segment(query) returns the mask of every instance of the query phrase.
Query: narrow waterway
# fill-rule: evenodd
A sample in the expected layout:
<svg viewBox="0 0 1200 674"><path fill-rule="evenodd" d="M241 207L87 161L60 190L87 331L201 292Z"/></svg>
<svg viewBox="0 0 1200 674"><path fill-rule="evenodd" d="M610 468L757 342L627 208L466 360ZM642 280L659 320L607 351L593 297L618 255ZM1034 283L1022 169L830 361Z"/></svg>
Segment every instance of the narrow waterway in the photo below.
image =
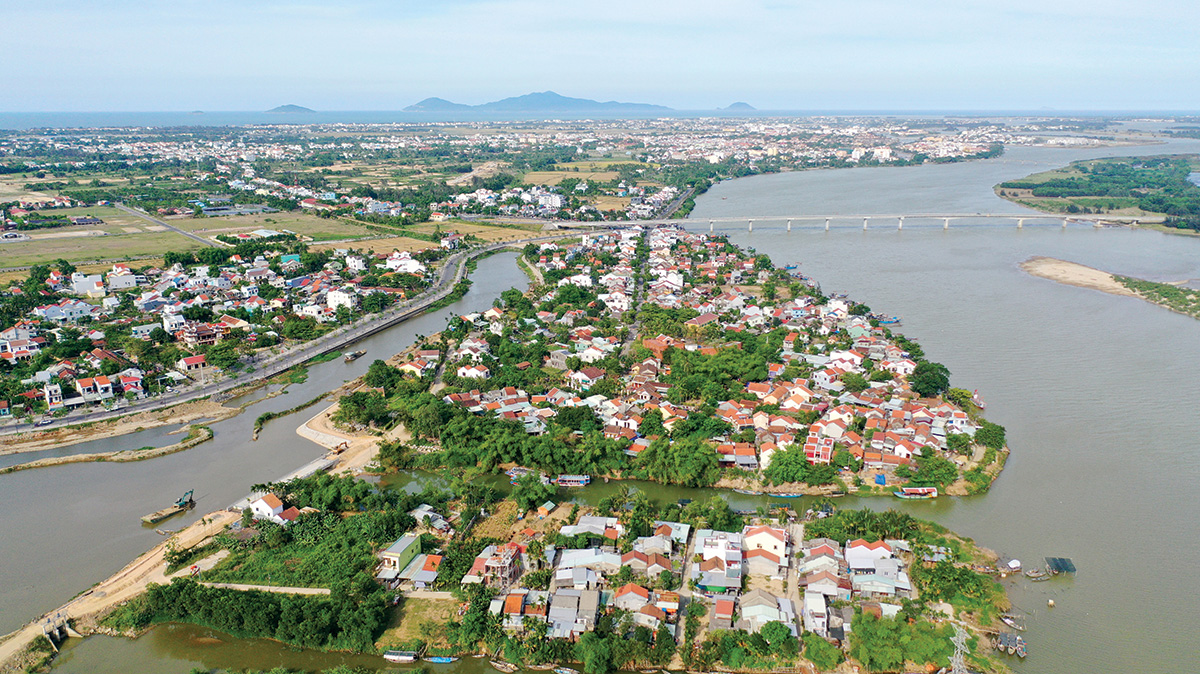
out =
<svg viewBox="0 0 1200 674"><path fill-rule="evenodd" d="M1142 231L982 224L893 228L783 231L783 223L733 232L734 242L768 252L778 264L797 264L828 291L846 292L880 312L903 316L903 333L921 340L928 357L948 365L956 385L981 390L990 418L1008 427L1012 457L1004 474L987 496L913 503L882 499L841 499L840 507L901 508L942 523L997 551L1036 564L1045 556L1072 556L1080 570L1076 578L1039 583L1012 582L1011 596L1018 607L1029 611L1030 659L1012 664L1018 672L1057 674L1200 671L1191 633L1200 616L1200 606L1186 584L1200 552L1200 505L1194 495L1200 475L1200 447L1192 427L1200 385L1200 322L1136 300L1058 284L1023 274L1017 265L1032 254L1060 257L1110 271L1157 279L1200 278L1200 239ZM705 230L707 217L807 213L1024 212L992 194L995 183L1090 157L1198 151L1200 142L1175 142L1154 147L1062 150L1011 147L1002 159L949 165L808 172L756 177L720 184L699 200L690 226ZM281 647L226 638L178 628L159 628L137 641L94 638L70 646L57 670L66 672L123 671L182 674L201 663L206 667L265 667L250 650L277 654L267 664L317 668L362 660L310 653L306 665L287 659ZM657 499L704 498L714 491L654 487L648 491ZM636 483L600 483L578 492L577 498L592 502L615 489ZM748 509L775 501L724 492L735 508ZM264 441L283 429L293 445L294 418L269 425ZM81 563L73 577L100 577L109 573ZM478 660L450 666L463 674L484 671ZM390 478L397 485L429 478L417 475ZM142 503L121 520L131 522L146 508ZM269 473L295 467L275 460ZM512 284L497 277L494 293ZM255 412L230 421L250 424ZM8 496L0 477L0 507ZM220 475L236 474L236 468L221 466Z"/></svg>
<svg viewBox="0 0 1200 674"><path fill-rule="evenodd" d="M139 517L174 502L183 493L194 488L197 509L156 526L178 530L207 513L228 506L247 493L251 484L275 479L324 454L324 449L296 435L295 428L319 408L313 407L295 416L269 421L256 443L251 440L254 419L263 412L287 410L364 373L373 359L389 357L413 343L415 335L429 335L444 328L449 317L488 308L504 289L527 286L527 278L516 266L514 253L504 253L480 260L471 290L456 304L416 318L359 342L354 348L367 350L367 355L347 365L341 358L312 366L304 383L289 386L286 393L253 405L237 417L212 424L215 438L187 451L138 463L80 463L0 475L0 627L3 634L54 608L121 568L162 539L151 527L141 525ZM113 451L155 444L140 435L88 442L86 451ZM73 446L55 450L74 454Z"/></svg>

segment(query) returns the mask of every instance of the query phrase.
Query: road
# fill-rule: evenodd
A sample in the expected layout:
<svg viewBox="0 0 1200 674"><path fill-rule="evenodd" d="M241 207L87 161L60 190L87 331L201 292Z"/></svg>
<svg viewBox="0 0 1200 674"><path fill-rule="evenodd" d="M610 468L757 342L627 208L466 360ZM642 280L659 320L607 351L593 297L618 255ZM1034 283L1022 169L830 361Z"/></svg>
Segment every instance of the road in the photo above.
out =
<svg viewBox="0 0 1200 674"><path fill-rule="evenodd" d="M209 247L218 247L216 243L203 237L176 227L160 219L151 216L143 211L125 206L123 203L115 203L114 206L118 209L127 213L146 220L175 232Z"/></svg>
<svg viewBox="0 0 1200 674"><path fill-rule="evenodd" d="M294 587L263 585L228 583L201 582L200 584L209 587L221 589L230 589L240 591L257 591L286 594L307 595L317 595L326 596L331 594L331 590L327 588Z"/></svg>
<svg viewBox="0 0 1200 674"><path fill-rule="evenodd" d="M158 410L222 393L272 377L314 358L336 350L423 313L432 305L449 295L466 274L466 260L508 247L572 237L574 233L561 233L515 242L504 242L457 253L447 258L439 273L437 283L416 298L352 325L340 327L322 337L261 361L256 359L250 362L256 369L253 373L240 372L229 378L214 382L204 382L189 388L126 405L119 404L117 408L57 419L51 424L36 428L32 423L12 424L0 431L0 437L33 431L48 431L77 424L109 420L130 414Z"/></svg>

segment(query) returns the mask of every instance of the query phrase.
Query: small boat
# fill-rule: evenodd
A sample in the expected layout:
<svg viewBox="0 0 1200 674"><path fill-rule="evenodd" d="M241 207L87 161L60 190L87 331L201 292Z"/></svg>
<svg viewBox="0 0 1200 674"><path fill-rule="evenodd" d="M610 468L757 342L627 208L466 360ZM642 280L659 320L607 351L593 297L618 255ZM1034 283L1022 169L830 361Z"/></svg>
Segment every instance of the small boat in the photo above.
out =
<svg viewBox="0 0 1200 674"><path fill-rule="evenodd" d="M1008 615L1003 615L999 618L1002 622L1013 629L1020 631L1025 631L1025 627L1018 622L1015 617Z"/></svg>
<svg viewBox="0 0 1200 674"><path fill-rule="evenodd" d="M587 475L559 475L556 481L557 485L561 487L585 487L590 483L591 477Z"/></svg>
<svg viewBox="0 0 1200 674"><path fill-rule="evenodd" d="M938 491L936 487L904 487L897 491L892 493L899 498L908 500L925 499L933 499L938 497Z"/></svg>
<svg viewBox="0 0 1200 674"><path fill-rule="evenodd" d="M408 651L390 650L383 653L383 658L389 662L398 663L411 663L416 661L418 657L417 651Z"/></svg>
<svg viewBox="0 0 1200 674"><path fill-rule="evenodd" d="M423 658L423 660L433 663L442 664L446 664L454 662L458 660L458 657L446 656L433 656Z"/></svg>
<svg viewBox="0 0 1200 674"><path fill-rule="evenodd" d="M1033 580L1044 579L1049 577L1048 573L1042 570L1038 569L1031 569L1024 572L1025 576Z"/></svg>
<svg viewBox="0 0 1200 674"><path fill-rule="evenodd" d="M901 320L899 317L894 316L889 318L884 319L880 319L879 322L882 325L896 325L900 324Z"/></svg>
<svg viewBox="0 0 1200 674"><path fill-rule="evenodd" d="M1039 576L1032 578L1032 582L1041 582L1050 580L1052 576L1048 574L1044 574Z"/></svg>
<svg viewBox="0 0 1200 674"><path fill-rule="evenodd" d="M977 390L975 390L971 401L978 409L982 410L986 410L986 404L979 395Z"/></svg>
<svg viewBox="0 0 1200 674"><path fill-rule="evenodd" d="M517 665L505 662L495 660L491 660L490 663L494 668L506 674L511 674L518 669Z"/></svg>
<svg viewBox="0 0 1200 674"><path fill-rule="evenodd" d="M349 363L361 357L367 353L364 349L356 351L344 353L344 362Z"/></svg>
<svg viewBox="0 0 1200 674"><path fill-rule="evenodd" d="M783 268L786 270L793 270L797 269L797 265L793 264L794 265L788 265Z"/></svg>
<svg viewBox="0 0 1200 674"><path fill-rule="evenodd" d="M770 495L777 498L783 498L788 499L799 498L805 495L801 493L778 493Z"/></svg>
<svg viewBox="0 0 1200 674"><path fill-rule="evenodd" d="M553 671L557 674L580 674L577 670L565 667L556 667Z"/></svg>
<svg viewBox="0 0 1200 674"><path fill-rule="evenodd" d="M761 495L761 493L750 490L742 489L738 489L736 488L732 490L736 493L747 495L755 495L753 496Z"/></svg>

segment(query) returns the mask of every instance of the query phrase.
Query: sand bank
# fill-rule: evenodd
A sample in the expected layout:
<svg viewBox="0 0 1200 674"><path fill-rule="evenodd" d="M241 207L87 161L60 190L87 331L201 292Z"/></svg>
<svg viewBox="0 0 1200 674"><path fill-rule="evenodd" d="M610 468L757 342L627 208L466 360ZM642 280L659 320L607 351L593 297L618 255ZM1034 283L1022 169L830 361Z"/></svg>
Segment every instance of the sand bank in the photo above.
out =
<svg viewBox="0 0 1200 674"><path fill-rule="evenodd" d="M1121 284L1112 274L1077 263L1046 257L1034 256L1019 265L1022 270L1032 275L1069 285L1097 290L1115 295L1134 297L1139 296Z"/></svg>

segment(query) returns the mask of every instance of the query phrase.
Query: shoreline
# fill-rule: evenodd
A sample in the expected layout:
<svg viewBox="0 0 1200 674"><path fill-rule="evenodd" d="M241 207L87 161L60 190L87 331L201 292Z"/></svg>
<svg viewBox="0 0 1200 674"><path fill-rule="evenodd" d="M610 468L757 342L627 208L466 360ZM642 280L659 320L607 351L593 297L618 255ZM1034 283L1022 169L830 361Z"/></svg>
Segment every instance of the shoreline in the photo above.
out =
<svg viewBox="0 0 1200 674"><path fill-rule="evenodd" d="M189 428L189 435L179 442L159 448L118 450L109 452L88 453L57 457L49 457L28 462L16 464L0 469L0 475L31 469L49 467L73 463L94 462L113 462L120 463L147 460L187 450L213 438L215 434L209 426L192 424ZM191 434L199 430L198 436Z"/></svg>
<svg viewBox="0 0 1200 674"><path fill-rule="evenodd" d="M1138 294L1128 289L1118 281L1113 274L1077 263L1050 257L1034 256L1019 264L1019 268L1030 275L1073 286L1095 290L1113 295L1140 298Z"/></svg>

